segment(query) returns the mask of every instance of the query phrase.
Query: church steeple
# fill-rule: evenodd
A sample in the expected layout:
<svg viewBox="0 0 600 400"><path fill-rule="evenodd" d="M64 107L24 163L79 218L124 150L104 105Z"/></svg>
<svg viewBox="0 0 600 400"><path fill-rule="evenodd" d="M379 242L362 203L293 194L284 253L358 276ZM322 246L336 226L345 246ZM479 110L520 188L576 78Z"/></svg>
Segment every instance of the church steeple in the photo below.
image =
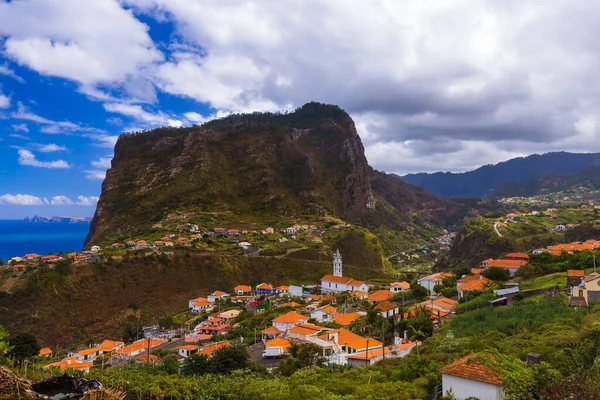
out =
<svg viewBox="0 0 600 400"><path fill-rule="evenodd" d="M333 275L341 277L342 275L342 257L338 249L337 248L333 258Z"/></svg>

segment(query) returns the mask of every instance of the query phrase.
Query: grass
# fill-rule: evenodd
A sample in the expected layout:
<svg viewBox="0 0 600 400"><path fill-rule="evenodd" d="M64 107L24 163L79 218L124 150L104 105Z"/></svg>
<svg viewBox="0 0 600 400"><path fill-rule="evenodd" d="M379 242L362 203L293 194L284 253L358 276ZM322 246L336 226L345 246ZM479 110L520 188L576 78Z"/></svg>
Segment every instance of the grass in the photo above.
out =
<svg viewBox="0 0 600 400"><path fill-rule="evenodd" d="M555 273L538 277L525 281L520 284L520 290L524 291L529 290L541 289L550 287L555 286L562 288L566 288L567 282L567 274L564 272L558 272L560 273Z"/></svg>

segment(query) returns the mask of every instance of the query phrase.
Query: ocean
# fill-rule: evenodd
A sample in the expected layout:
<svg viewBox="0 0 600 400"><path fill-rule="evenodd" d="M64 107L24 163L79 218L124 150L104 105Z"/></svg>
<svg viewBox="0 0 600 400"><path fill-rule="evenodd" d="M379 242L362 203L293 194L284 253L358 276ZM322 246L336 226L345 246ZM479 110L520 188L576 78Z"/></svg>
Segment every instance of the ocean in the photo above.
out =
<svg viewBox="0 0 600 400"><path fill-rule="evenodd" d="M27 253L37 253L43 255L51 252L56 253L62 251L81 251L85 238L89 230L89 223L78 223L74 224L64 223L28 223L17 220L0 220L0 259L5 261L10 258L16 256L22 256Z"/></svg>

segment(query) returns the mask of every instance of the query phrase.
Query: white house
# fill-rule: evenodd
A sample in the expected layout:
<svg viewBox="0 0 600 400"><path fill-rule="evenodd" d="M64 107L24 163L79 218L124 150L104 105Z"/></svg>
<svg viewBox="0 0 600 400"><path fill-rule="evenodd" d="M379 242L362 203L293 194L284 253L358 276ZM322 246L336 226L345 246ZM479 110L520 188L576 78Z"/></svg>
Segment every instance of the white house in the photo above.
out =
<svg viewBox="0 0 600 400"><path fill-rule="evenodd" d="M334 307L330 305L326 305L318 308L311 312L311 318L315 319L319 322L328 322L332 320L338 313Z"/></svg>
<svg viewBox="0 0 600 400"><path fill-rule="evenodd" d="M199 297L199 298L192 299L188 301L188 309L192 309L197 302L205 301L206 303L207 299L208 298L203 297Z"/></svg>
<svg viewBox="0 0 600 400"><path fill-rule="evenodd" d="M277 317L272 320L272 323L274 327L283 332L286 332L290 328L298 324L307 322L308 317L298 313L294 311L290 311Z"/></svg>
<svg viewBox="0 0 600 400"><path fill-rule="evenodd" d="M491 353L483 353L479 355L472 353L442 368L442 385L444 394L451 390L457 400L463 400L467 398L477 398L481 400L504 400L504 388L502 382L502 374L495 369L494 370L478 359L485 356L491 364L497 364L496 360Z"/></svg>
<svg viewBox="0 0 600 400"><path fill-rule="evenodd" d="M214 308L213 304L212 304L205 300L201 300L193 304L193 305L190 311L197 314L199 313L206 312L210 312Z"/></svg>
<svg viewBox="0 0 600 400"><path fill-rule="evenodd" d="M251 247L251 243L247 242L241 242L237 244L239 245L238 246L243 249L246 250L250 248Z"/></svg>
<svg viewBox="0 0 600 400"><path fill-rule="evenodd" d="M418 281L419 284L429 290L430 293L434 292L434 286L442 283L445 278L453 277L453 274L448 273L444 272L435 273L421 278Z"/></svg>
<svg viewBox="0 0 600 400"><path fill-rule="evenodd" d="M332 294L356 290L364 292L368 292L369 286L363 282L347 277L342 277L342 257L338 249L333 258L333 275L325 275L321 280L321 289L322 293L332 293Z"/></svg>
<svg viewBox="0 0 600 400"><path fill-rule="evenodd" d="M103 348L99 347L94 347L92 348L87 348L73 352L68 353L68 356L76 358L80 361L91 361L95 360L98 356L103 354Z"/></svg>
<svg viewBox="0 0 600 400"><path fill-rule="evenodd" d="M210 303L214 303L218 300L224 300L228 297L230 297L230 294L220 291L215 291L207 297L207 301Z"/></svg>
<svg viewBox="0 0 600 400"><path fill-rule="evenodd" d="M404 281L400 282L392 282L390 285L390 291L393 293L405 292L409 290L410 290L410 284L407 282Z"/></svg>
<svg viewBox="0 0 600 400"><path fill-rule="evenodd" d="M195 345L185 345L178 348L178 354L182 357L186 358L198 352L199 347Z"/></svg>

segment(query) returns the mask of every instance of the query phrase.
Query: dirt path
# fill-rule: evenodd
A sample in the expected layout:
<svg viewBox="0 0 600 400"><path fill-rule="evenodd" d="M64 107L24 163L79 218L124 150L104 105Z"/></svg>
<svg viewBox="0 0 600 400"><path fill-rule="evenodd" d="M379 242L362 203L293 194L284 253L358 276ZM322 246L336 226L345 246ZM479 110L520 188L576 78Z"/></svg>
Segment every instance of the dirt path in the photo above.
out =
<svg viewBox="0 0 600 400"><path fill-rule="evenodd" d="M19 278L10 276L2 285L0 288L1 291L5 291L8 292L11 290L9 290L12 286Z"/></svg>

